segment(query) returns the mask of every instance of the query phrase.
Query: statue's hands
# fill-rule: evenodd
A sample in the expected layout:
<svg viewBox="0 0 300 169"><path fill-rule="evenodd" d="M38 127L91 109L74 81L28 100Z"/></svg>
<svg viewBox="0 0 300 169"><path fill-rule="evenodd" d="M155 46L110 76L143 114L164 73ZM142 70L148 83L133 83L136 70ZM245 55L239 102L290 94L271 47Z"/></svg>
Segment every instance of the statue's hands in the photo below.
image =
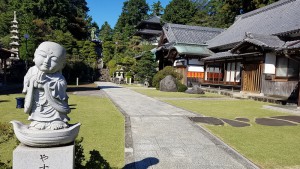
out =
<svg viewBox="0 0 300 169"><path fill-rule="evenodd" d="M44 87L44 86L49 79L48 77L44 76L42 77L44 78L38 79L40 80L36 79L34 81L34 87L37 88L43 89Z"/></svg>
<svg viewBox="0 0 300 169"><path fill-rule="evenodd" d="M43 89L44 85L43 83L37 83L37 81L35 81L37 86L37 88Z"/></svg>

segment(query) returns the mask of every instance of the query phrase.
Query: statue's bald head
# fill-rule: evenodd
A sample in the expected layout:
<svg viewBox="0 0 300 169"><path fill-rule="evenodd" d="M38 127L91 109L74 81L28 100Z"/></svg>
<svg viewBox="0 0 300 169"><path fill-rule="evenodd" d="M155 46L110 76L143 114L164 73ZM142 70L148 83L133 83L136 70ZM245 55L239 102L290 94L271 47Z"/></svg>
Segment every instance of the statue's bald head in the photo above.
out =
<svg viewBox="0 0 300 169"><path fill-rule="evenodd" d="M41 43L36 50L34 56L34 61L36 65L40 70L45 72L48 73L54 73L62 70L65 65L66 61L66 50L60 44L53 42L48 41Z"/></svg>

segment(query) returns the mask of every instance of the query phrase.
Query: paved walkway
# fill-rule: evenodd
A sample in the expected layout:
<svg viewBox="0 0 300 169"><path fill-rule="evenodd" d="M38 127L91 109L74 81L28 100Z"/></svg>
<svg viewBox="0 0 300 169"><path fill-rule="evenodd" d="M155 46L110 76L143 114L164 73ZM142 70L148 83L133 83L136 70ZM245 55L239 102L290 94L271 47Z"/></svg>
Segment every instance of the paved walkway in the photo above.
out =
<svg viewBox="0 0 300 169"><path fill-rule="evenodd" d="M144 169L149 168L160 169L186 169L190 168L197 169L231 169L256 168L256 166L202 128L190 121L187 117L196 116L197 115L185 110L172 106L168 104L146 96L125 88L120 87L112 83L106 82L97 82L97 84L110 98L126 117L126 128L125 159L126 163L125 168L129 168Z"/></svg>

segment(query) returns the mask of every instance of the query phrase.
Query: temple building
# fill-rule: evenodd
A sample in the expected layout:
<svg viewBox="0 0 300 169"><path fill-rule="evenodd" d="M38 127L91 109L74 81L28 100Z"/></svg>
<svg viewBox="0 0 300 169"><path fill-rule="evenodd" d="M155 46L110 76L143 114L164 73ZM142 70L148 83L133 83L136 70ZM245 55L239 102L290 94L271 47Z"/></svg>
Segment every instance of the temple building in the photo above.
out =
<svg viewBox="0 0 300 169"><path fill-rule="evenodd" d="M207 47L206 42L211 39L215 37L223 31L223 29L206 27L184 25L167 23L163 26L163 30L156 52L156 58L159 62L159 70L163 69L166 66L171 66L175 67L177 71L183 75L182 83L189 86L193 83L198 83L203 82L204 78L204 62L200 60L213 54Z"/></svg>
<svg viewBox="0 0 300 169"><path fill-rule="evenodd" d="M282 0L269 5L239 16L235 22L226 30L208 42L208 48L216 53L208 57L202 59L205 64L205 79L203 85L217 86L224 88L232 87L246 93L256 93L260 95L281 97L285 98L291 102L296 102L299 94L300 34L300 22L299 18L300 12L299 8L300 1L288 0Z"/></svg>

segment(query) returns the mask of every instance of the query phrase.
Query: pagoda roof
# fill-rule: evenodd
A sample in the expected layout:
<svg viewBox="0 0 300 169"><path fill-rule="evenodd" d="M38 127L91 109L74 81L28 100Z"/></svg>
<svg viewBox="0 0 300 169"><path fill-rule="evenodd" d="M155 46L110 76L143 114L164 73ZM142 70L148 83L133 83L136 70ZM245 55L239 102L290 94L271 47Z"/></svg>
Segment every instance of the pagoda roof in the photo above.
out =
<svg viewBox="0 0 300 169"><path fill-rule="evenodd" d="M9 32L14 33L19 33L18 30L12 30Z"/></svg>
<svg viewBox="0 0 300 169"><path fill-rule="evenodd" d="M17 42L11 42L10 45L13 46L19 46L21 45Z"/></svg>
<svg viewBox="0 0 300 169"><path fill-rule="evenodd" d="M140 29L142 30L137 30L139 31L135 32L135 35L158 35L162 33L162 31L160 30L144 29Z"/></svg>
<svg viewBox="0 0 300 169"><path fill-rule="evenodd" d="M14 39L18 40L20 38L18 36L14 35L9 38Z"/></svg>
<svg viewBox="0 0 300 169"><path fill-rule="evenodd" d="M144 26L142 25L148 24L161 25L161 20L160 22L161 18L159 16L153 15L155 16L152 16L149 18L145 20L140 21L137 25L136 28L138 29L140 28Z"/></svg>

